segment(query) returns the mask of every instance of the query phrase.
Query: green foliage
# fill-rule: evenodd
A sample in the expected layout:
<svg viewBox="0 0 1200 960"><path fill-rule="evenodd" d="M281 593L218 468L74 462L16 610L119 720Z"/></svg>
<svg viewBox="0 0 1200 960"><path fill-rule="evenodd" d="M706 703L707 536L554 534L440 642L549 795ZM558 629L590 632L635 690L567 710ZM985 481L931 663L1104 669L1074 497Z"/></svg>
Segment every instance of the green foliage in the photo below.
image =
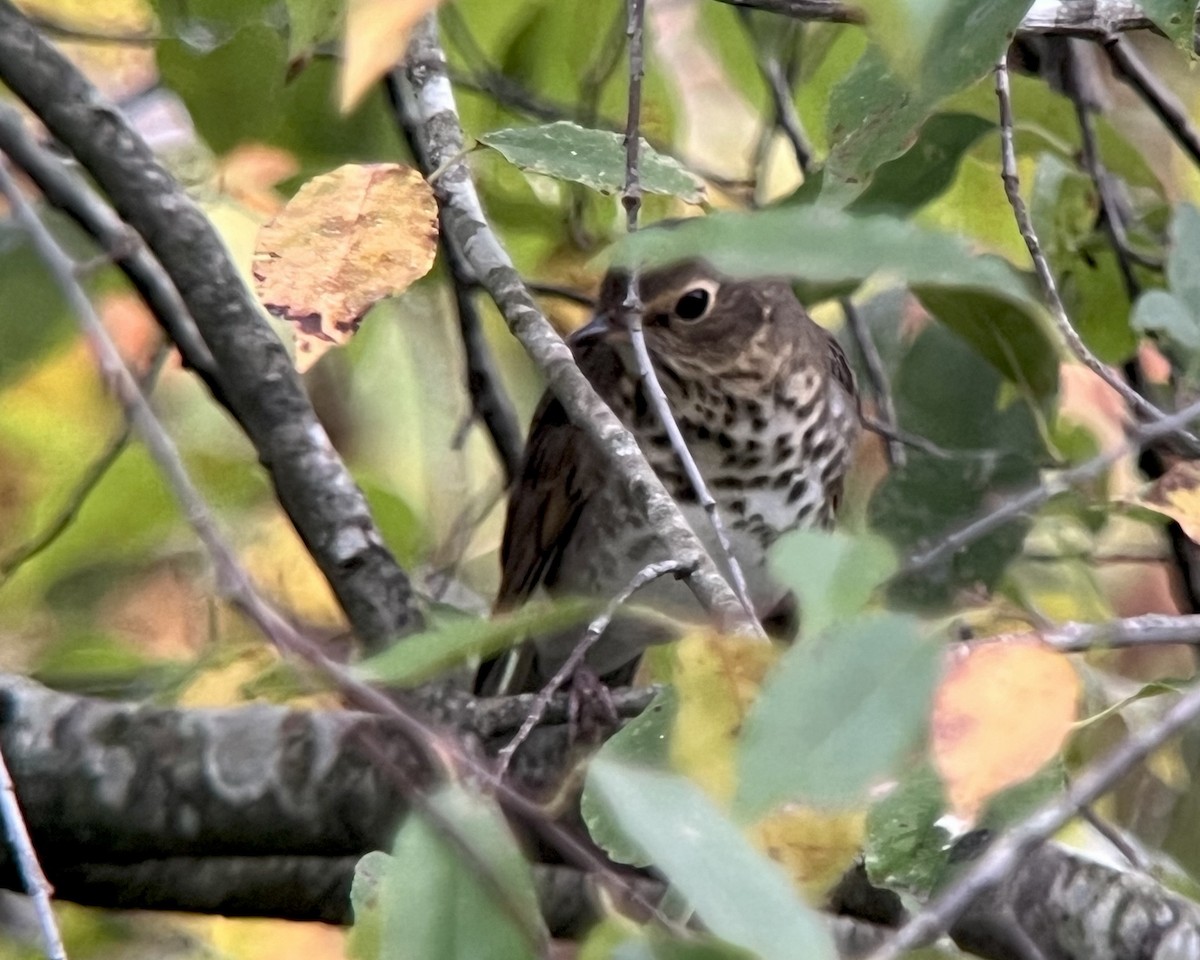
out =
<svg viewBox="0 0 1200 960"><path fill-rule="evenodd" d="M595 612L596 604L583 601L557 600L552 602L528 604L511 613L484 620L473 616L454 616L430 630L403 638L383 652L358 664L355 670L363 679L397 685L413 685L445 672L471 658L487 658L531 636L541 635L580 624Z"/></svg>
<svg viewBox="0 0 1200 960"><path fill-rule="evenodd" d="M1133 327L1140 331L1160 334L1194 363L1200 344L1200 229L1200 210L1189 204L1179 204L1170 228L1170 250L1166 270L1169 291L1151 290L1144 293L1136 303L1132 320Z"/></svg>
<svg viewBox="0 0 1200 960"><path fill-rule="evenodd" d="M780 582L796 592L800 601L804 632L810 636L816 636L858 614L865 606L871 595L896 569L896 556L885 540L872 535L856 536L839 531L797 530L783 536L772 548L771 569Z"/></svg>
<svg viewBox="0 0 1200 960"><path fill-rule="evenodd" d="M397 836L390 858L374 852L359 862L352 891L356 930L354 960L516 960L541 956L546 936L534 889L532 872L494 802L458 785L445 785L407 817Z"/></svg>
<svg viewBox="0 0 1200 960"><path fill-rule="evenodd" d="M626 174L626 158L622 135L605 131L587 129L565 121L541 126L500 130L480 135L481 142L499 152L512 163L524 170L582 184L603 193L615 194L623 188ZM642 139L639 160L640 186L647 192L677 196L691 203L699 203L703 197L703 187L698 178L687 172L676 159L658 154Z"/></svg>
<svg viewBox="0 0 1200 960"><path fill-rule="evenodd" d="M826 190L833 199L852 196L862 188L875 169L901 152L908 137L943 99L983 76L997 61L1012 32L1029 7L1031 0L996 0L982 5L973 0L940 0L936 2L905 3L902 8L882 2L873 5L872 10L883 10L887 16L876 22L875 43L833 91L827 121L830 150L826 165Z"/></svg>
<svg viewBox="0 0 1200 960"><path fill-rule="evenodd" d="M780 869L751 848L743 836L692 783L677 775L650 770L604 757L590 764L588 785L636 846L640 847L713 934L766 960L832 960L837 953L818 917L800 901Z"/></svg>
<svg viewBox="0 0 1200 960"><path fill-rule="evenodd" d="M897 771L922 736L940 660L939 644L922 635L914 620L897 614L882 614L838 622L819 635L808 635L789 649L747 716L739 760L740 777L736 809L750 817L792 799L823 807L853 806L861 802L868 787Z"/></svg>

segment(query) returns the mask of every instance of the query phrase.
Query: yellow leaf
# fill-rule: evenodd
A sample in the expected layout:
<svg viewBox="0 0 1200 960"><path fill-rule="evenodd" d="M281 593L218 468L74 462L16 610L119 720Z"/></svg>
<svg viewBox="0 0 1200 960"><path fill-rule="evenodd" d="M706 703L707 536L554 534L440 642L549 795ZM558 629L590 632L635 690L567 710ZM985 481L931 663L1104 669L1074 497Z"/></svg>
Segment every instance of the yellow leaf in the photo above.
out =
<svg viewBox="0 0 1200 960"><path fill-rule="evenodd" d="M847 870L861 850L865 833L865 812L828 813L788 803L749 828L749 837L754 846L781 865L788 875L800 889L810 895L817 895L830 889Z"/></svg>
<svg viewBox="0 0 1200 960"><path fill-rule="evenodd" d="M1080 687L1078 676L1066 657L1042 643L1035 633L1004 636L960 648L936 695L932 721L932 749L934 762L945 784L952 811L966 820L973 820L987 799L1001 790L1029 778L1058 753L1073 724Z"/></svg>
<svg viewBox="0 0 1200 960"><path fill-rule="evenodd" d="M671 760L673 768L694 780L711 796L724 806L732 798L735 782L735 742L747 710L757 693L767 669L777 656L773 647L763 643L701 631L686 635L676 646L676 660L673 678L679 698L678 713L671 741Z"/></svg>
<svg viewBox="0 0 1200 960"><path fill-rule="evenodd" d="M1200 542L1200 465L1192 461L1181 461L1173 466L1148 489L1138 500L1143 506L1176 520L1187 536L1194 541Z"/></svg>
<svg viewBox="0 0 1200 960"><path fill-rule="evenodd" d="M345 165L306 183L277 217L259 232L253 266L257 292L269 311L296 324L297 366L302 372L330 347L343 344L356 332L364 312L381 299L401 293L432 267L437 243L436 206L430 186L416 170L398 164Z"/></svg>
<svg viewBox="0 0 1200 960"><path fill-rule="evenodd" d="M405 52L411 27L423 16L438 5L441 0L350 0L347 10L340 88L339 106L343 113L349 112L375 83L400 62Z"/></svg>

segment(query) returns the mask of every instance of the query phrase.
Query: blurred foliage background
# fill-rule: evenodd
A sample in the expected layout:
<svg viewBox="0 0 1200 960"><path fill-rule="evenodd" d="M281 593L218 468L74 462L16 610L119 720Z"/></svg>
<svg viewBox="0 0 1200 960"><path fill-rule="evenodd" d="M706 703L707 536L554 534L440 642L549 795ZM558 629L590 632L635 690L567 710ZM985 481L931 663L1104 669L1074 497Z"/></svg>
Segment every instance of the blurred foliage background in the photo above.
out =
<svg viewBox="0 0 1200 960"><path fill-rule="evenodd" d="M1122 444L1127 415L1121 399L1061 349L1044 310L1000 176L1000 136L991 77L939 74L937 45L910 23L893 50L886 33L848 24L802 24L708 0L651 2L643 135L705 181L710 211L831 204L857 221L840 225L821 275L811 275L805 236L762 233L757 249L730 233L718 255L791 258L815 318L838 332L864 384L869 381L839 298L849 297L883 358L901 427L940 446L945 458L910 449L904 467L889 467L876 437L863 443L847 509L849 530L882 534L901 556L1045 475ZM67 690L198 706L259 700L334 704L282 665L267 645L216 598L205 561L161 479L137 444L119 445L123 425L66 308L18 227L0 216L0 666ZM20 5L123 108L209 213L248 278L256 233L305 179L344 163L405 160L406 150L381 86L345 115L336 108L343 5L337 0L28 0ZM1069 97L1045 46L1032 37L1016 47L1012 75L1018 172L1023 193L1070 314L1091 350L1114 366L1136 364L1145 389L1165 407L1194 399L1200 342L1194 204L1200 204L1200 169L1091 46L1078 51L1088 89ZM484 613L496 586L504 485L489 439L472 417L448 283L442 266L400 298L375 307L351 345L324 358L306 379L322 418L365 491L391 547L429 599ZM894 583L889 603L982 635L1153 612L1196 612L1176 568L1163 517L1139 497L1148 478L1125 456L1097 484L1062 496L956 555L949 564ZM440 15L463 122L469 135L561 119L613 131L625 123L624 4L621 0L453 0ZM273 499L247 440L168 353L158 369L154 403L260 585L286 609L332 638L345 628L327 588ZM624 220L616 197L520 169L489 149L468 155L489 215L525 278L590 296ZM64 906L71 956L343 956L342 933L321 927L205 918L116 917ZM1199 793L1187 770L1200 742L1192 735L1126 784L1106 811L1200 877ZM1155 648L1098 654L1082 665L1088 713L1097 713L1155 680L1192 674L1189 649ZM152 318L110 264L96 260L85 278L110 330L137 371L157 369L160 340ZM489 342L524 423L543 385L490 303L480 297ZM1125 38L1196 118L1200 86L1188 54L1169 39L1145 31ZM1132 266L1127 276L1105 230L1096 183L1085 162L1078 103L1095 129L1095 147L1115 189ZM777 123L762 64L783 64L815 162L806 174ZM871 126L854 120L865 95L916 71L926 98ZM1153 696L1094 725L1071 742L1075 763L1161 710ZM588 308L551 290L542 303L564 333L584 322ZM674 197L646 196L645 221L704 212ZM73 225L43 209L58 238L83 259L95 255ZM955 261L939 276L911 250L945 240ZM109 450L113 461L84 497L78 486ZM69 523L33 556L27 548L69 513ZM37 955L11 942L3 956Z"/></svg>

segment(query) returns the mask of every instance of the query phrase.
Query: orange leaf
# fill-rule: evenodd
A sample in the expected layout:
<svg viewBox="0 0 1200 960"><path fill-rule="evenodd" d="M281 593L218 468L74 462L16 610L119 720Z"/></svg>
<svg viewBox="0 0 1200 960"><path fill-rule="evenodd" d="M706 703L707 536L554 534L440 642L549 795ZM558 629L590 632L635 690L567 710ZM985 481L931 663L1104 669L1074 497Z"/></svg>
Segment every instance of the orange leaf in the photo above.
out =
<svg viewBox="0 0 1200 960"><path fill-rule="evenodd" d="M1176 520L1187 536L1194 541L1200 542L1200 466L1192 461L1182 461L1172 466L1166 473L1152 484L1148 491L1139 498L1140 503L1150 509Z"/></svg>
<svg viewBox="0 0 1200 960"><path fill-rule="evenodd" d="M303 373L329 347L344 344L357 330L364 312L381 299L399 294L431 269L437 242L436 207L431 187L416 170L396 164L347 165L305 183L280 214L259 232L253 267L258 295L270 311L296 324L297 366Z"/></svg>
<svg viewBox="0 0 1200 960"><path fill-rule="evenodd" d="M955 658L935 697L932 724L933 760L945 783L952 811L966 820L973 820L988 799L1001 790L1029 778L1058 753L1074 721L1080 686L1077 674L1066 657L1042 643L1034 633L996 637L951 655Z"/></svg>
<svg viewBox="0 0 1200 960"><path fill-rule="evenodd" d="M340 89L339 107L343 113L349 112L375 83L400 62L405 52L411 27L423 16L438 5L441 0L351 0L347 9Z"/></svg>

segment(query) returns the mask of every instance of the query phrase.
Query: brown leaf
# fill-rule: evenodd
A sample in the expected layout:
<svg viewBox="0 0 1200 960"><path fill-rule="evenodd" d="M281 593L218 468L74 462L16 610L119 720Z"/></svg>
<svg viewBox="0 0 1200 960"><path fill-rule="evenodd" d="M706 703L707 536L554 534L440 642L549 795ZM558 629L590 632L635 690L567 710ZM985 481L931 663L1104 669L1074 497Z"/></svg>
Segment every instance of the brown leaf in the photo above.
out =
<svg viewBox="0 0 1200 960"><path fill-rule="evenodd" d="M296 323L297 368L302 372L332 346L345 344L357 330L363 314L374 304L385 297L398 295L432 267L437 243L436 206L430 186L416 170L396 164L347 165L305 183L280 214L259 232L254 260L257 293L269 311Z"/></svg>
<svg viewBox="0 0 1200 960"><path fill-rule="evenodd" d="M1176 520L1187 536L1194 541L1200 542L1200 465L1192 461L1182 461L1175 464L1148 489L1137 501L1150 509Z"/></svg>
<svg viewBox="0 0 1200 960"><path fill-rule="evenodd" d="M375 83L400 62L405 52L411 27L423 16L438 5L441 0L351 0L347 9L340 87L339 107L343 113L349 112Z"/></svg>
<svg viewBox="0 0 1200 960"><path fill-rule="evenodd" d="M1043 643L1035 633L1003 636L972 644L956 656L935 697L932 724L932 749L934 762L945 783L951 810L971 822L992 795L1033 775L1059 751L1074 722L1080 686L1078 676L1067 658Z"/></svg>

